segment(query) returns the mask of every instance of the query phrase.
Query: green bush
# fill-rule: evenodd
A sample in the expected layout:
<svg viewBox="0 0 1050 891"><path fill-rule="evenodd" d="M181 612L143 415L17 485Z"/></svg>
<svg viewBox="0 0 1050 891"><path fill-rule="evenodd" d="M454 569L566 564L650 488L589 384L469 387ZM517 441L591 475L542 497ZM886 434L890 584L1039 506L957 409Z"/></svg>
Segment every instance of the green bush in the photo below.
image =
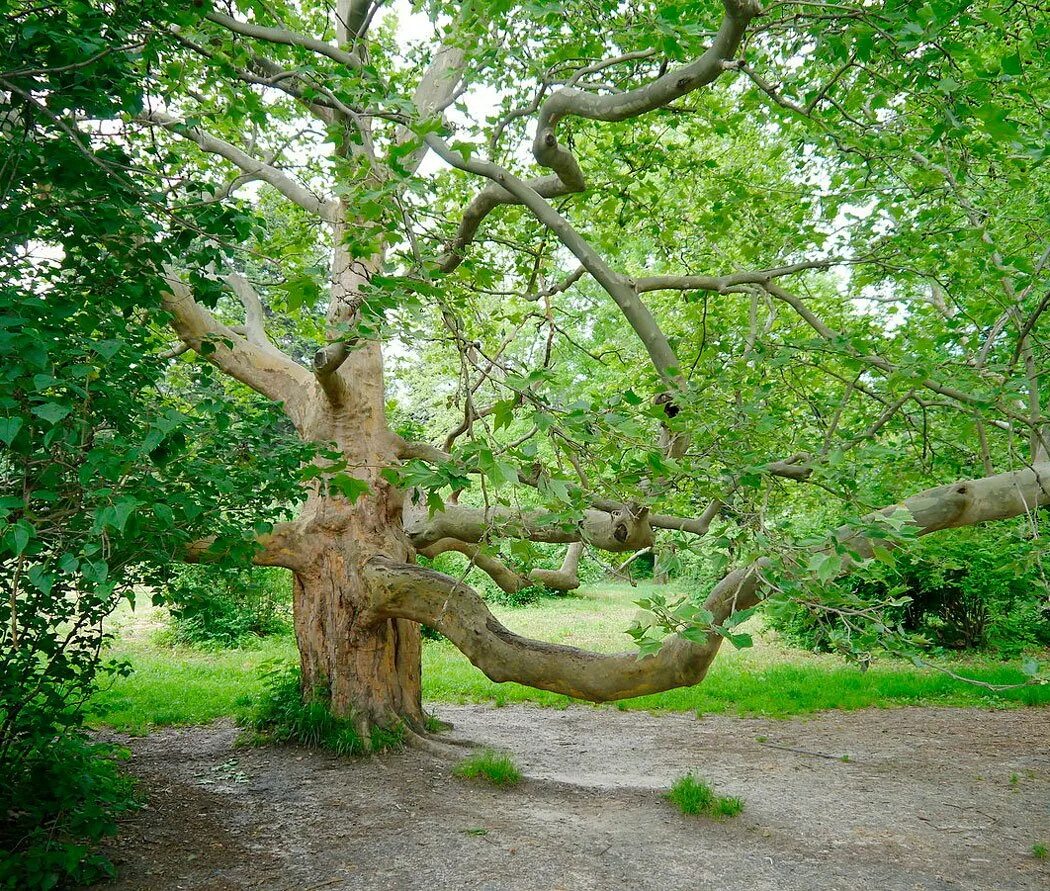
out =
<svg viewBox="0 0 1050 891"><path fill-rule="evenodd" d="M255 638L287 632L291 626L291 606L290 575L283 570L258 567L245 568L200 565L180 567L161 598L170 607L171 615L169 630L173 641L198 646L235 647Z"/></svg>
<svg viewBox="0 0 1050 891"><path fill-rule="evenodd" d="M89 742L75 732L40 740L30 751L25 752L0 785L0 811L6 818L0 821L0 889L50 889L62 882L89 884L116 875L111 862L93 850L94 844L117 831L116 817L136 806L132 793L132 781L121 773L117 761L126 756L125 750Z"/></svg>
<svg viewBox="0 0 1050 891"><path fill-rule="evenodd" d="M1050 644L1050 599L1039 557L1046 544L1028 534L1020 523L1012 528L993 527L955 530L919 540L907 550L898 553L892 566L877 562L837 583L862 603L875 605L900 596L909 600L885 611L886 624L899 625L905 632L921 634L935 646L946 649L987 648L1008 657L1030 648ZM788 642L807 649L832 651L836 635L843 633L842 624L834 615L816 607L781 601L767 609L767 620Z"/></svg>

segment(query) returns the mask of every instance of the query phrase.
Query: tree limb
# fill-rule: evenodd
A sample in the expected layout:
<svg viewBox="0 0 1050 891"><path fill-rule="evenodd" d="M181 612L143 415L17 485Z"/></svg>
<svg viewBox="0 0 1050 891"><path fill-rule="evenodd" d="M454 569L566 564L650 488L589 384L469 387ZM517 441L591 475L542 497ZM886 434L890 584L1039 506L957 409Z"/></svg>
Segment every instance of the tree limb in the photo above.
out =
<svg viewBox="0 0 1050 891"><path fill-rule="evenodd" d="M209 134L198 128L186 126L178 118L159 111L152 111L140 116L142 121L159 126L197 144L202 151L221 156L248 174L269 184L299 206L329 223L338 222L339 202L333 199L322 200L300 183L281 170L255 158L236 146Z"/></svg>
<svg viewBox="0 0 1050 891"><path fill-rule="evenodd" d="M670 636L656 655L640 659L632 652L609 655L524 638L501 626L474 590L448 576L426 569L377 557L366 563L365 572L373 592L373 609L377 618L400 617L426 623L442 632L494 682L512 681L586 700L597 702L629 698L701 682L721 644L721 636L711 632L704 643L692 643L678 634ZM889 515L902 508L908 511L918 534L1020 515L1050 503L1050 464L1045 463L1022 470L956 483L922 492L880 512ZM712 589L703 606L712 613L715 625L721 625L731 614L759 603L762 574L769 562L764 559L728 574ZM838 530L838 537L861 557L871 556L872 542L849 525Z"/></svg>
<svg viewBox="0 0 1050 891"><path fill-rule="evenodd" d="M268 349L256 344L219 321L207 310L195 301L188 286L169 269L165 274L168 290L161 295L164 308L171 316L171 325L180 338L202 357L236 379L283 406L285 412L298 427L303 419L304 395L310 391L313 381L308 371L271 345Z"/></svg>

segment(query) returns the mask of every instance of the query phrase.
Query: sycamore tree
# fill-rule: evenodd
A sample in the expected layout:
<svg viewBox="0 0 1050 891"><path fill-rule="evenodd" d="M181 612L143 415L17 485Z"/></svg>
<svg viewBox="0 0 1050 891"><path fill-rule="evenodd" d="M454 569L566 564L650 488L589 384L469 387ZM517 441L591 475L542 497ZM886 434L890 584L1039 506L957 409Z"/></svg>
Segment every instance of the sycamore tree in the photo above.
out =
<svg viewBox="0 0 1050 891"><path fill-rule="evenodd" d="M302 468L298 518L261 528L253 561L291 570L304 693L325 689L332 710L359 723L421 733L420 622L440 630L489 676L601 702L698 683L734 626L768 595L814 598L833 579L927 532L1021 516L1034 536L1050 493L1046 403L1048 251L1046 139L1048 20L1037 4L1002 0L906 2L590 2L266 2L217 0L172 24L143 20L150 83L143 107L89 126L95 140L116 142L157 185L158 199L205 218L219 207L246 207L257 220L237 237L199 235L212 260L168 265L161 318L176 334L172 374L189 361L210 366L268 399L315 454ZM710 589L652 609L632 632L641 649L610 656L523 638L501 626L471 586L416 561L454 550L509 589L530 584L574 588L582 550L627 555L652 546L657 536L714 541L725 570ZM520 566L534 542L566 546L560 569ZM800 507L828 521L826 534L789 538L790 516ZM192 542L189 559L221 559L225 537ZM859 627L887 631L862 610L830 604ZM501 540L514 541L514 564L498 557ZM384 357L405 373L384 378Z"/></svg>

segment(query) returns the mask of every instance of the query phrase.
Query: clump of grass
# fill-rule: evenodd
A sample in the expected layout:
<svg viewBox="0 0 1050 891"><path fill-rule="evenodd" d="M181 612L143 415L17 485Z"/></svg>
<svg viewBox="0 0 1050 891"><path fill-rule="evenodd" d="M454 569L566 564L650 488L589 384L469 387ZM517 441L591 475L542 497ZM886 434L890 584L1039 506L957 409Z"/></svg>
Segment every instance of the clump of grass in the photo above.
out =
<svg viewBox="0 0 1050 891"><path fill-rule="evenodd" d="M315 690L308 698L302 696L299 669L294 666L273 669L267 673L265 688L252 710L242 715L240 723L250 732L245 741L250 744L296 744L327 749L341 755L359 755L399 747L403 741L403 731L399 728L371 727L367 744L351 719L332 715L324 689Z"/></svg>
<svg viewBox="0 0 1050 891"><path fill-rule="evenodd" d="M690 772L679 778L665 795L684 815L704 815L722 817L734 817L744 810L744 801L738 797L716 795L710 786L696 777Z"/></svg>
<svg viewBox="0 0 1050 891"><path fill-rule="evenodd" d="M517 784L521 779L521 772L510 756L490 750L483 750L464 759L454 768L453 773L459 777L469 779L483 779L496 786L509 786Z"/></svg>
<svg viewBox="0 0 1050 891"><path fill-rule="evenodd" d="M1037 843L1033 845L1031 853L1034 858L1041 860L1046 860L1050 854L1047 845L1042 843Z"/></svg>

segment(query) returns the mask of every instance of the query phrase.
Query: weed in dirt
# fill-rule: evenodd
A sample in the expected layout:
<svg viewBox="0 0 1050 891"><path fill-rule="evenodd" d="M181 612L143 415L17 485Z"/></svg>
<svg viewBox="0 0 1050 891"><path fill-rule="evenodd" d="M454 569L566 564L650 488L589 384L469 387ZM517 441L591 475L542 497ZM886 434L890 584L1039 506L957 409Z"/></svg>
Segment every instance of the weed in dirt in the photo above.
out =
<svg viewBox="0 0 1050 891"><path fill-rule="evenodd" d="M465 834L470 836L477 837L482 837L488 835L488 830L483 828L477 827L479 828L469 828L462 830Z"/></svg>
<svg viewBox="0 0 1050 891"><path fill-rule="evenodd" d="M496 786L509 786L517 784L521 779L521 772L510 756L490 750L484 750L462 760L453 770L454 775L462 778L473 779L481 778Z"/></svg>
<svg viewBox="0 0 1050 891"><path fill-rule="evenodd" d="M848 754L844 754L840 757L840 761L844 763L849 763L851 762L851 758Z"/></svg>
<svg viewBox="0 0 1050 891"><path fill-rule="evenodd" d="M1012 791L1019 792L1020 780L1020 776L1016 773L1012 773L1009 780L1009 785Z"/></svg>
<svg viewBox="0 0 1050 891"><path fill-rule="evenodd" d="M1046 844L1038 843L1033 845L1031 853L1034 858L1041 860L1046 860L1050 854L1050 853Z"/></svg>
<svg viewBox="0 0 1050 891"><path fill-rule="evenodd" d="M665 795L683 814L733 817L740 813L744 808L744 801L737 797L716 795L709 785L696 777L691 773L687 773L676 781Z"/></svg>

